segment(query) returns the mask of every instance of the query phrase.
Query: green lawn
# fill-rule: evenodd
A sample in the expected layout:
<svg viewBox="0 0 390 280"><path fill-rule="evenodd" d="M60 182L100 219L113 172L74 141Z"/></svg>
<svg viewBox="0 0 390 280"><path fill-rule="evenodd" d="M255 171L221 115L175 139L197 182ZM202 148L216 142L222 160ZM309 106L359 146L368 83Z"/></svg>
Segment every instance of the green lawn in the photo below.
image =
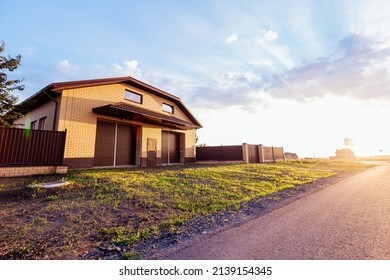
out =
<svg viewBox="0 0 390 280"><path fill-rule="evenodd" d="M359 170L367 167L359 163L312 160L270 164L199 165L162 167L152 169L102 170L70 171L67 176L62 178L47 176L16 179L0 185L0 225L2 229L0 233L0 259L75 259L86 258L99 247L105 247L114 244L126 249L123 257L131 257L137 253L132 251L135 243L147 238L158 238L162 231L175 232L177 226L196 217L230 209L239 209L243 202L265 196L347 170ZM40 189L28 187L37 182L55 180L65 180L72 183L66 187L51 189Z"/></svg>

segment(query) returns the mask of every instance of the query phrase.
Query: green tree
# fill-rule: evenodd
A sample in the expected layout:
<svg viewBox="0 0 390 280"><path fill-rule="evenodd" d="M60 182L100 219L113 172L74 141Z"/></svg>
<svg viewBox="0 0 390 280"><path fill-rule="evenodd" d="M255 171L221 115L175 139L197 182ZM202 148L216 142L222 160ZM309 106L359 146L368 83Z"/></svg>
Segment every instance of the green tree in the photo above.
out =
<svg viewBox="0 0 390 280"><path fill-rule="evenodd" d="M13 120L21 116L21 114L16 112L12 111L19 98L11 93L15 90L19 90L20 91L24 90L24 85L21 85L22 79L8 79L8 76L6 72L11 72L18 68L21 63L21 56L19 55L14 58L12 58L9 54L8 57L1 55L1 54L5 49L5 44L3 41L0 46L0 122L0 127L12 127Z"/></svg>

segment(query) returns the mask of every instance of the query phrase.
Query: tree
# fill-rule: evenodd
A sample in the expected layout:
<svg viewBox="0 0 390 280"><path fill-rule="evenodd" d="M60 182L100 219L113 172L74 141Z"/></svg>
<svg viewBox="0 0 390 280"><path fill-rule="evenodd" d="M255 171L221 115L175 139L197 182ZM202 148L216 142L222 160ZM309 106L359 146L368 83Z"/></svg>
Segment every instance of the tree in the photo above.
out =
<svg viewBox="0 0 390 280"><path fill-rule="evenodd" d="M196 136L195 143L197 148L198 147L206 147L207 146L206 143L201 144L197 144L199 139L197 135Z"/></svg>
<svg viewBox="0 0 390 280"><path fill-rule="evenodd" d="M12 58L9 54L8 57L0 55L0 127L12 127L12 123L15 118L21 117L21 113L14 112L12 111L18 100L18 97L13 95L12 93L15 89L20 91L24 90L24 85L21 85L22 79L9 79L6 71L11 72L18 68L21 63L21 56L19 55L14 58ZM0 54L4 51L5 47L5 43L3 41L0 46Z"/></svg>

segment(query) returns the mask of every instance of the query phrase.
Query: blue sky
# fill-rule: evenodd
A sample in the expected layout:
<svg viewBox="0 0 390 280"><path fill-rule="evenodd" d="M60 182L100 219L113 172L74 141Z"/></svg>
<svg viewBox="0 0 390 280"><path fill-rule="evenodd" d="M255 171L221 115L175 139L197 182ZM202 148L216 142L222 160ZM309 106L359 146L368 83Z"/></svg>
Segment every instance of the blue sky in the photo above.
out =
<svg viewBox="0 0 390 280"><path fill-rule="evenodd" d="M351 136L354 140L357 155L390 153L390 136L387 128L390 114L390 6L384 1L371 0L325 1L289 1L285 0L259 1L150 1L98 1L34 1L2 0L0 12L1 40L6 42L6 54L22 54L22 66L13 75L25 78L26 90L19 94L21 101L51 82L130 75L179 96L205 126L197 132L201 141L209 145L252 143L281 146L301 156L332 156L337 148L343 148L343 139Z"/></svg>

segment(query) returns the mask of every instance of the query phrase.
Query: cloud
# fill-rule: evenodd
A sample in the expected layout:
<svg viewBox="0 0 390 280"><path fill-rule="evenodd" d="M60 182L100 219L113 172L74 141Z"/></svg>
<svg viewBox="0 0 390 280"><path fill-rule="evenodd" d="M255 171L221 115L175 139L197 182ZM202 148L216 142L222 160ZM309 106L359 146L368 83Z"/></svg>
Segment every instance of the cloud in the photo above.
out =
<svg viewBox="0 0 390 280"><path fill-rule="evenodd" d="M117 76L128 76L128 75L132 76L141 77L142 76L142 72L138 67L138 61L134 60L126 60L121 63L122 64L114 63L111 67L109 66L107 70L115 72L116 77Z"/></svg>
<svg viewBox="0 0 390 280"><path fill-rule="evenodd" d="M270 30L268 31L263 31L263 35L264 39L266 39L268 41L272 41L277 39L278 37L278 33Z"/></svg>
<svg viewBox="0 0 390 280"><path fill-rule="evenodd" d="M228 43L233 43L237 41L238 41L239 38L238 37L236 34L231 34L225 41Z"/></svg>
<svg viewBox="0 0 390 280"><path fill-rule="evenodd" d="M274 65L274 64L273 60L272 60L268 58L264 59L262 59L256 60L250 63L253 65L256 66L270 66Z"/></svg>
<svg viewBox="0 0 390 280"><path fill-rule="evenodd" d="M344 38L339 42L337 50L328 56L318 58L315 60L294 68L279 75L275 74L270 77L270 86L269 93L274 97L295 99L301 101L328 95L343 96L349 96L358 99L385 99L390 100L390 45L385 41L378 41L373 38L359 34L353 34Z"/></svg>
<svg viewBox="0 0 390 280"><path fill-rule="evenodd" d="M79 67L73 65L66 59L59 61L54 65L55 70L58 74L63 75L69 77L74 77L80 74L80 70Z"/></svg>
<svg viewBox="0 0 390 280"><path fill-rule="evenodd" d="M103 77L126 76L132 76L138 78L142 78L144 75L143 71L138 67L138 61L134 60L125 60L120 63L115 63L108 65L80 66L76 66L71 63L68 59L64 59L55 63L53 68L54 72L55 80L66 81L70 79L78 79L99 78Z"/></svg>
<svg viewBox="0 0 390 280"><path fill-rule="evenodd" d="M200 83L191 85L189 89L192 93L191 97L188 98L188 102L194 107L204 108L223 109L234 107L237 107L249 112L254 112L258 111L259 107L262 108L268 105L264 98L264 94L262 88L263 83L262 76L251 72L243 73L226 72L206 81L201 81Z"/></svg>

